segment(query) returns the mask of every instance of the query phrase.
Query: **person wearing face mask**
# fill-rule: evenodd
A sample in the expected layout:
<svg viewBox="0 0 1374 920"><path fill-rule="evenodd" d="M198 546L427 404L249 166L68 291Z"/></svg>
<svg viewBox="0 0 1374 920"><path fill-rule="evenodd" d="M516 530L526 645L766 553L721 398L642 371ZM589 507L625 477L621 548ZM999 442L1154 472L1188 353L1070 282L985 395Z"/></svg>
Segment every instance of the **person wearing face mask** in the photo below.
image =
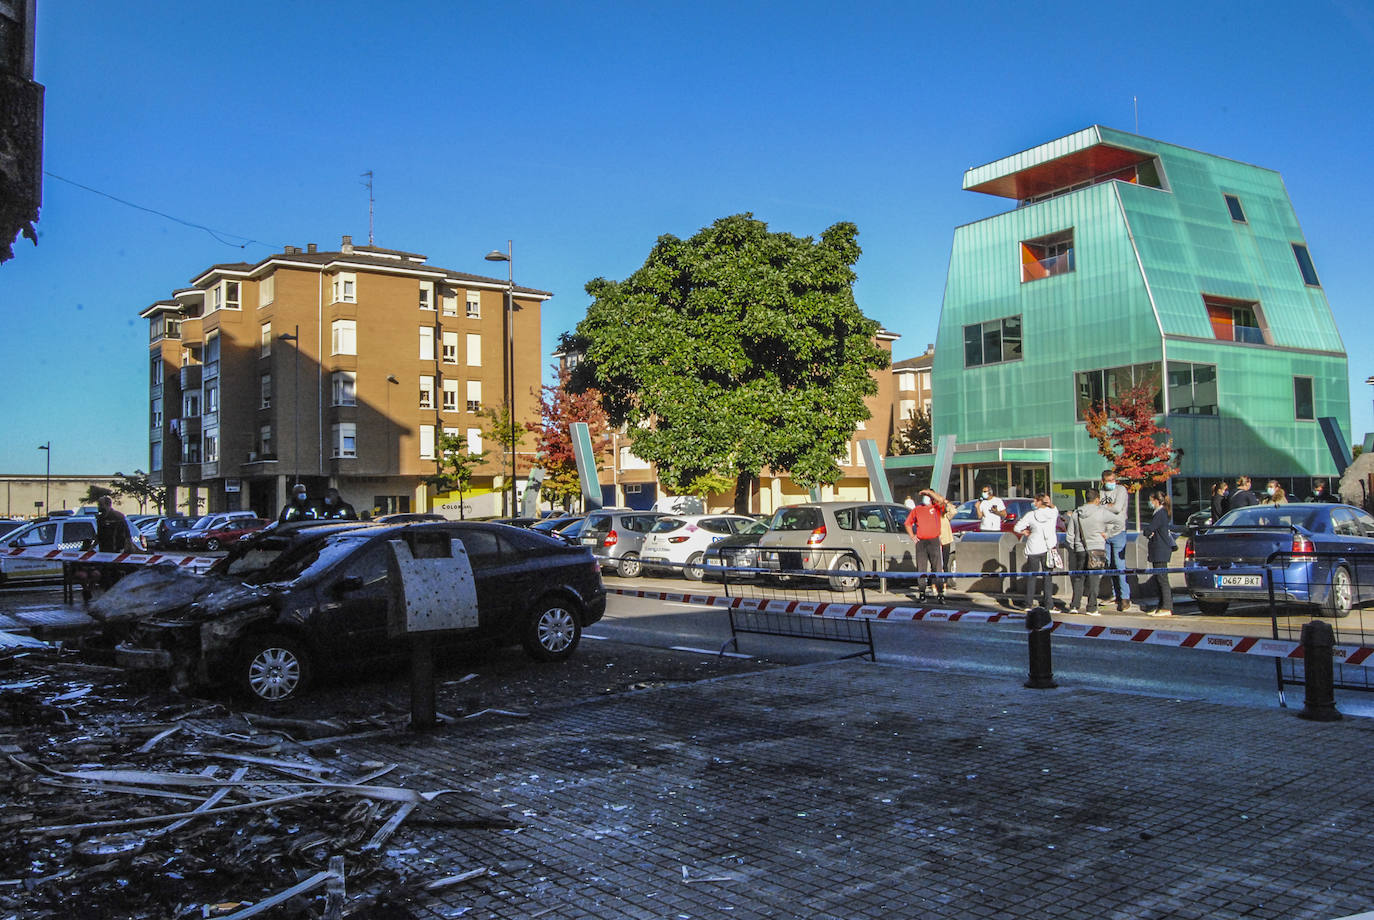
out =
<svg viewBox="0 0 1374 920"><path fill-rule="evenodd" d="M1127 520L1129 500L1129 491L1118 482L1118 476L1114 469L1103 470L1103 487L1100 498L1100 503L1107 516L1108 524L1106 535L1107 570L1116 570L1117 574L1108 575L1106 579L1107 585L1115 594L1117 611L1124 612L1131 610L1131 594L1128 576L1122 571L1126 566L1125 554L1127 543Z"/></svg>
<svg viewBox="0 0 1374 920"><path fill-rule="evenodd" d="M1261 500L1261 504L1271 504L1276 506L1287 504L1287 494L1277 481L1271 479L1267 484L1265 492L1265 497Z"/></svg>
<svg viewBox="0 0 1374 920"><path fill-rule="evenodd" d="M909 512L904 523L907 534L915 541L916 547L915 555L916 571L920 573L940 573L944 571L941 541L941 523L944 519L947 506L945 499L929 488L919 492L919 500ZM944 598L944 579L928 575L918 579L920 599L924 600L932 582L939 600Z"/></svg>
<svg viewBox="0 0 1374 920"><path fill-rule="evenodd" d="M1328 484L1326 480L1322 479L1316 479L1313 483L1313 493L1306 500L1307 502L1324 503L1339 503L1342 501L1340 497L1335 495L1328 491Z"/></svg>
<svg viewBox="0 0 1374 920"><path fill-rule="evenodd" d="M1037 577L1032 573L1043 572L1038 578L1041 584L1042 606L1047 610L1053 610L1052 600L1053 580L1046 562L1047 552L1058 544L1057 524L1059 516L1058 510L1047 493L1041 493L1035 497L1033 509L1015 523L1014 532L1025 537L1024 557L1025 606L1028 610L1034 602Z"/></svg>
<svg viewBox="0 0 1374 920"><path fill-rule="evenodd" d="M1002 524L1007 515L1005 504L1001 499L995 496L989 486L985 485L981 488L980 499L976 506L976 511L980 519L980 531L1001 532Z"/></svg>
<svg viewBox="0 0 1374 920"><path fill-rule="evenodd" d="M1172 616L1172 596L1168 572L1157 571L1168 567L1177 544L1170 528L1171 514L1171 501L1163 491L1155 491L1148 497L1149 504L1152 509L1152 519L1145 527L1142 534L1148 538L1147 555L1151 568L1157 570L1151 575L1158 597L1158 605L1149 615L1153 617Z"/></svg>
<svg viewBox="0 0 1374 920"><path fill-rule="evenodd" d="M1232 493L1228 501L1227 510L1233 510L1237 508L1249 507L1258 504L1258 500L1251 490L1251 479L1247 476L1241 475L1236 478L1235 482L1236 488Z"/></svg>
<svg viewBox="0 0 1374 920"><path fill-rule="evenodd" d="M331 520L357 520L357 515L353 506L347 502L343 500L338 490L331 487L326 492L321 518Z"/></svg>
<svg viewBox="0 0 1374 920"><path fill-rule="evenodd" d="M320 518L319 511L313 502L309 499L307 490L304 484L296 483L293 487L292 499L284 506L279 516L279 522L283 523L302 520L315 520Z"/></svg>

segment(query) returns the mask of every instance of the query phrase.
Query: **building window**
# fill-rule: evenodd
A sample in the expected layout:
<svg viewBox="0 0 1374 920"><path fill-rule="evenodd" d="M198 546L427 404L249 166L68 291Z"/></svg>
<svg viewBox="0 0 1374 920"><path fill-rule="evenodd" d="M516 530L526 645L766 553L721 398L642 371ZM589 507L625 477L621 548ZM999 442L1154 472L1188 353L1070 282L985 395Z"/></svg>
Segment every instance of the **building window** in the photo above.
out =
<svg viewBox="0 0 1374 920"><path fill-rule="evenodd" d="M456 297L456 293L450 290L444 293L443 300L443 314L447 316L457 316Z"/></svg>
<svg viewBox="0 0 1374 920"><path fill-rule="evenodd" d="M480 428L469 428L466 430L467 450L469 454L478 454L482 453L482 432Z"/></svg>
<svg viewBox="0 0 1374 920"><path fill-rule="evenodd" d="M1293 379L1294 393L1295 418L1298 420L1311 421L1315 419L1314 402L1313 377L1296 376Z"/></svg>
<svg viewBox="0 0 1374 920"><path fill-rule="evenodd" d="M332 457L337 458L357 458L356 441L356 423L349 423L338 423L331 426Z"/></svg>
<svg viewBox="0 0 1374 920"><path fill-rule="evenodd" d="M442 333L442 359L444 363L453 364L457 364L458 333L446 331Z"/></svg>
<svg viewBox="0 0 1374 920"><path fill-rule="evenodd" d="M1021 315L964 326L965 367L973 367L1019 360L1022 358L1022 326Z"/></svg>
<svg viewBox="0 0 1374 920"><path fill-rule="evenodd" d="M422 375L419 378L419 407L423 409L431 409L434 405L434 376Z"/></svg>
<svg viewBox="0 0 1374 920"><path fill-rule="evenodd" d="M198 439L188 438L182 442L182 449L181 462L186 463L201 463L201 445Z"/></svg>
<svg viewBox="0 0 1374 920"><path fill-rule="evenodd" d="M275 298L275 275L271 274L259 280L258 287L259 301L258 306L261 307L271 304Z"/></svg>
<svg viewBox="0 0 1374 920"><path fill-rule="evenodd" d="M210 428L204 432L202 440L203 441L202 452L203 462L208 463L213 463L217 462L219 458L218 451L218 428Z"/></svg>
<svg viewBox="0 0 1374 920"><path fill-rule="evenodd" d="M1270 344L1262 323L1263 316L1259 303L1204 295L1202 296L1216 340L1255 344Z"/></svg>
<svg viewBox="0 0 1374 920"><path fill-rule="evenodd" d="M1204 415L1215 416L1219 415L1216 370L1214 365L1170 361L1168 365L1168 402L1170 415Z"/></svg>
<svg viewBox="0 0 1374 920"><path fill-rule="evenodd" d="M467 318L476 319L480 319L481 315L480 296L480 292L470 290L466 292L466 314Z"/></svg>
<svg viewBox="0 0 1374 920"><path fill-rule="evenodd" d="M425 325L419 328L419 360L434 361L434 329Z"/></svg>
<svg viewBox="0 0 1374 920"><path fill-rule="evenodd" d="M219 406L219 401L218 397L219 391L218 385L214 383L210 383L203 388L204 400L204 412L207 414L213 414L218 412Z"/></svg>
<svg viewBox="0 0 1374 920"><path fill-rule="evenodd" d="M356 320L333 320L331 325L332 331L332 355L357 355L357 341Z"/></svg>
<svg viewBox="0 0 1374 920"><path fill-rule="evenodd" d="M481 334L469 333L466 336L466 364L470 367L481 367Z"/></svg>
<svg viewBox="0 0 1374 920"><path fill-rule="evenodd" d="M151 403L151 427L154 429L161 429L163 422L163 402L161 398L154 398Z"/></svg>
<svg viewBox="0 0 1374 920"><path fill-rule="evenodd" d="M1073 230L1069 229L1044 237L1020 242L1022 275L1021 279L1023 283L1075 271Z"/></svg>
<svg viewBox="0 0 1374 920"><path fill-rule="evenodd" d="M1105 405L1108 401L1118 399L1134 386L1145 384L1151 385L1154 393L1154 412L1163 412L1162 391L1160 384L1160 366L1158 361L1075 373L1076 411L1078 421L1084 421L1089 407Z"/></svg>
<svg viewBox="0 0 1374 920"><path fill-rule="evenodd" d="M1305 284L1319 287L1320 283L1308 250L1304 244L1292 243L1292 248Z"/></svg>
<svg viewBox="0 0 1374 920"><path fill-rule="evenodd" d="M162 451L163 445L161 441L151 441L150 464L151 472L158 472L162 470L162 460L163 462Z"/></svg>
<svg viewBox="0 0 1374 920"><path fill-rule="evenodd" d="M261 324L260 341L260 357L266 357L270 356L272 348L272 327L270 322Z"/></svg>
<svg viewBox="0 0 1374 920"><path fill-rule="evenodd" d="M435 459L435 427L432 425L419 425L419 455L421 459Z"/></svg>
<svg viewBox="0 0 1374 920"><path fill-rule="evenodd" d="M188 392L183 394L182 418L195 418L200 416L200 392L198 391Z"/></svg>
<svg viewBox="0 0 1374 920"><path fill-rule="evenodd" d="M164 367L162 358L159 356L151 359L150 370L150 375L151 385L155 387L163 385L164 379Z"/></svg>
<svg viewBox="0 0 1374 920"><path fill-rule="evenodd" d="M272 379L270 374L263 374L260 378L260 409L270 409L272 404Z"/></svg>
<svg viewBox="0 0 1374 920"><path fill-rule="evenodd" d="M1234 222L1245 223L1247 222L1245 214L1238 196L1227 194L1224 197L1231 218Z"/></svg>
<svg viewBox="0 0 1374 920"><path fill-rule="evenodd" d="M458 380L443 380L442 403L442 411L451 412L457 411L458 387Z"/></svg>
<svg viewBox="0 0 1374 920"><path fill-rule="evenodd" d="M222 309L240 310L240 281L222 281L210 290L210 298L211 304L209 312Z"/></svg>
<svg viewBox="0 0 1374 920"><path fill-rule="evenodd" d="M898 391L911 391L916 389L916 374L912 372L901 372L898 376Z"/></svg>
<svg viewBox="0 0 1374 920"><path fill-rule="evenodd" d="M332 284L333 302L338 303L356 303L356 275L352 273L340 273L335 276Z"/></svg>
<svg viewBox="0 0 1374 920"><path fill-rule="evenodd" d="M331 375L332 387L332 406L356 406L356 373L351 371L336 371Z"/></svg>
<svg viewBox="0 0 1374 920"><path fill-rule="evenodd" d="M419 284L419 308L422 310L432 311L435 309L434 302L434 285L432 281L421 281Z"/></svg>
<svg viewBox="0 0 1374 920"><path fill-rule="evenodd" d="M263 458L273 454L272 429L270 425L262 425L259 434L258 446L259 458Z"/></svg>
<svg viewBox="0 0 1374 920"><path fill-rule="evenodd" d="M466 384L466 411L475 413L481 409L481 396L482 388L481 381L477 380L469 380Z"/></svg>

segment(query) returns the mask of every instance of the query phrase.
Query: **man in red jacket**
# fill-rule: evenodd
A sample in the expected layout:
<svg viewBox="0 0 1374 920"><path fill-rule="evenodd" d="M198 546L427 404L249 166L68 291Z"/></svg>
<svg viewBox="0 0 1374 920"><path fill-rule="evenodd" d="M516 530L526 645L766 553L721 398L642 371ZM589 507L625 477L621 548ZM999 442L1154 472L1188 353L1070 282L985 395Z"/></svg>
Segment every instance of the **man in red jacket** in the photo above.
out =
<svg viewBox="0 0 1374 920"><path fill-rule="evenodd" d="M905 530L916 543L915 559L917 572L942 573L941 521L946 509L946 500L929 488L919 492L916 505L910 510L905 521ZM933 582L939 599L944 599L944 580L931 575L918 580L921 601L925 599L929 585Z"/></svg>

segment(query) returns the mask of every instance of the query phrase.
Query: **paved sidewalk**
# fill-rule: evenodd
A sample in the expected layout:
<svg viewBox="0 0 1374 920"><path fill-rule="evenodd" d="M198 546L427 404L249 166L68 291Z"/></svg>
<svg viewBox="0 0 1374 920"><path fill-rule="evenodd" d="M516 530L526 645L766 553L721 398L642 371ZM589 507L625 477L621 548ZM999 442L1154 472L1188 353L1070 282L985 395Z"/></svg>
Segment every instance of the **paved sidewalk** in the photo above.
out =
<svg viewBox="0 0 1374 920"><path fill-rule="evenodd" d="M848 662L794 667L577 703L523 720L462 722L426 736L338 740L344 755L403 764L391 780L422 789L456 788L415 813L388 846L432 863L438 876L486 866L492 875L405 905L413 917L522 918L844 918L1339 918L1374 909L1374 836L1367 833L1374 793L1368 778L1374 719L1313 724L1287 712L1075 689L1036 691L982 678Z"/></svg>

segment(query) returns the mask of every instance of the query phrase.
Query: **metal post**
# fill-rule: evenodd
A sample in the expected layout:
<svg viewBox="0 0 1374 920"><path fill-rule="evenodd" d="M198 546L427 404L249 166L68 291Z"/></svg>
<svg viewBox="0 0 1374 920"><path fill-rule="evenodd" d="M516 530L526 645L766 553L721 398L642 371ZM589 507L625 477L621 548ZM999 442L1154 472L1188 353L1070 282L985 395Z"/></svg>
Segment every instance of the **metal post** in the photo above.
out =
<svg viewBox="0 0 1374 920"><path fill-rule="evenodd" d="M410 680L411 710L410 729L418 731L433 729L437 725L435 675L432 642L431 637L421 634L411 634L409 638L411 671Z"/></svg>
<svg viewBox="0 0 1374 920"><path fill-rule="evenodd" d="M1049 611L1042 606L1036 606L1027 611L1025 619L1025 627L1028 632L1029 664L1028 680L1023 685L1031 689L1053 689L1058 687L1053 677L1050 639L1053 623Z"/></svg>
<svg viewBox="0 0 1374 920"><path fill-rule="evenodd" d="M47 441L44 445L39 445L38 449L45 451L46 455L45 496L43 510L45 515L51 512L50 495L51 467L51 441Z"/></svg>
<svg viewBox="0 0 1374 920"><path fill-rule="evenodd" d="M1315 620L1304 624L1301 633L1301 642L1304 657L1305 691L1304 709L1299 713L1300 717L1314 721L1326 722L1339 720L1343 717L1336 708L1334 696L1334 667L1333 662L1334 632L1330 624Z"/></svg>

